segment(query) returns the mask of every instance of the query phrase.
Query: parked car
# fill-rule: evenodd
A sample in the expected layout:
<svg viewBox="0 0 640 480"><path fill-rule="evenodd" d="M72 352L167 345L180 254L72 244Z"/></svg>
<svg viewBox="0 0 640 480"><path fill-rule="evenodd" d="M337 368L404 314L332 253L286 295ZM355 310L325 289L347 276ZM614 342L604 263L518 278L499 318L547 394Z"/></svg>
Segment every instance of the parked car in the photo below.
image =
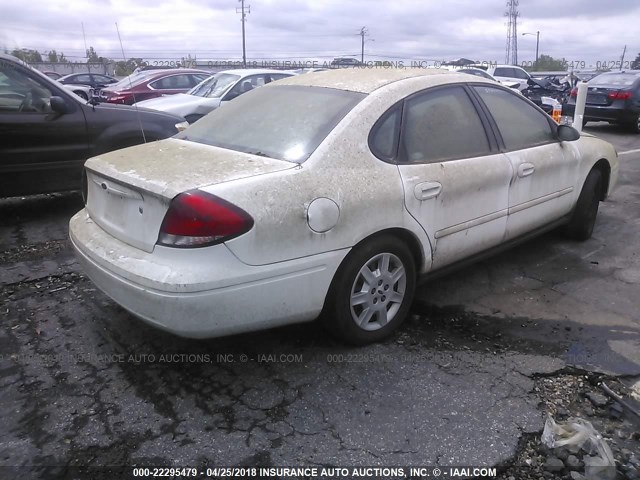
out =
<svg viewBox="0 0 640 480"><path fill-rule="evenodd" d="M93 97L94 93L94 89L91 87L85 85L65 84L63 87L77 95L85 101L87 101Z"/></svg>
<svg viewBox="0 0 640 480"><path fill-rule="evenodd" d="M70 85L84 85L93 88L100 88L119 82L116 78L107 75L87 72L83 73L75 73L64 76L58 79L59 83Z"/></svg>
<svg viewBox="0 0 640 480"><path fill-rule="evenodd" d="M396 329L409 312L417 279L562 225L572 238L585 239L592 234L599 203L611 193L618 176L617 154L611 144L554 121L526 98L495 82L462 74L415 69L382 70L340 69L291 77L252 91L211 113L173 138L89 159L86 164L87 204L70 222L70 237L83 269L99 288L129 311L154 326L187 337L212 337L321 318L332 332L351 343L379 341Z"/></svg>
<svg viewBox="0 0 640 480"><path fill-rule="evenodd" d="M162 96L186 92L210 76L210 72L191 69L172 69L170 70L148 70L137 73L134 81L133 76L126 82L119 82L106 88L101 89L98 94L100 101L114 103L131 105L140 101Z"/></svg>
<svg viewBox="0 0 640 480"><path fill-rule="evenodd" d="M139 106L171 113L184 117L189 123L193 123L221 105L253 89L283 78L290 77L294 73L286 73L278 70L242 69L240 70L229 70L217 73L202 82L186 93L156 98L135 103Z"/></svg>
<svg viewBox="0 0 640 480"><path fill-rule="evenodd" d="M336 58L329 64L333 67L351 67L360 66L361 62L358 60L354 58L346 57L338 57L340 58Z"/></svg>
<svg viewBox="0 0 640 480"><path fill-rule="evenodd" d="M497 80L501 82L508 82L513 84L518 83L518 89L522 91L527 88L529 79L532 78L530 74L522 68L514 65L487 65L484 64L480 65L473 65L472 67L481 69L492 75Z"/></svg>
<svg viewBox="0 0 640 480"><path fill-rule="evenodd" d="M588 81L588 86L583 125L590 121L607 121L625 126L635 133L640 133L640 70L628 70L603 73ZM572 116L575 112L575 105L577 94L577 87L571 90L568 102L564 105L563 114Z"/></svg>
<svg viewBox="0 0 640 480"><path fill-rule="evenodd" d="M459 73L465 73L477 76L500 83L510 88L518 90L519 86L520 86L519 82L500 81L487 72L479 68L471 67L466 67L453 70Z"/></svg>
<svg viewBox="0 0 640 480"><path fill-rule="evenodd" d="M43 74L50 78L54 80L56 80L62 77L62 74L52 71L42 71Z"/></svg>
<svg viewBox="0 0 640 480"><path fill-rule="evenodd" d="M0 53L0 197L23 195L80 189L83 164L87 158L130 145L165 138L177 133L179 128L187 127L182 117L149 110L117 105L89 105L61 84L52 80L15 57Z"/></svg>

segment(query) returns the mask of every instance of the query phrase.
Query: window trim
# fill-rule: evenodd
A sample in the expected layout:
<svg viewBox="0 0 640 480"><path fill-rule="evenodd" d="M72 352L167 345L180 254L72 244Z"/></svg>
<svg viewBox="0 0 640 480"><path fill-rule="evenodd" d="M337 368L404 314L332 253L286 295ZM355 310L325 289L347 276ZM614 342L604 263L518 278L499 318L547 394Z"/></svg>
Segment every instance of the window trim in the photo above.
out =
<svg viewBox="0 0 640 480"><path fill-rule="evenodd" d="M422 165L435 164L493 155L499 152L493 136L494 132L479 109L480 106L474 101L474 97L467 90L467 82L460 82L458 83L449 83L432 87L415 92L403 99L403 107L397 154L395 163L399 165ZM404 103L416 97L436 91L448 89L459 87L464 91L477 114L485 133L489 149L486 154L471 154L466 156L444 159L436 161L410 162L406 162L406 152L404 152L403 143L399 140L404 137L404 133L406 126L406 120L407 110L404 106Z"/></svg>
<svg viewBox="0 0 640 480"><path fill-rule="evenodd" d="M499 149L500 153L507 153L545 145L560 143L557 132L558 126L548 114L529 99L512 91L508 88L497 85L476 82L468 84L469 89L476 98L488 119L491 126L494 131L494 135L498 141ZM553 140L546 142L542 142L528 145L522 148L512 149L507 148L497 123L490 110L483 100L479 93L474 88L478 86L492 88L504 91L518 99L528 104L542 114L550 127L552 132Z"/></svg>

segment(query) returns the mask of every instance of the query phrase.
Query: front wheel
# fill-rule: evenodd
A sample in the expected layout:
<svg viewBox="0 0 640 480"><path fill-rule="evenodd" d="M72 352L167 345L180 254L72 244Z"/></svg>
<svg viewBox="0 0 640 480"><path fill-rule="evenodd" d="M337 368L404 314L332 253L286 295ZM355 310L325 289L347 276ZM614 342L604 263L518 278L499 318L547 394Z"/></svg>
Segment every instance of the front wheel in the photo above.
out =
<svg viewBox="0 0 640 480"><path fill-rule="evenodd" d="M405 319L409 311L415 290L416 276L415 260L409 248L396 237L385 235L373 239L353 250L346 258L334 277L322 315L325 326L335 335L346 342L358 345L362 345L378 341L390 335Z"/></svg>
<svg viewBox="0 0 640 480"><path fill-rule="evenodd" d="M601 196L602 186L602 176L600 171L596 170L592 170L588 175L581 191L573 214L569 223L565 228L565 234L570 238L581 241L588 240L591 236L594 228Z"/></svg>
<svg viewBox="0 0 640 480"><path fill-rule="evenodd" d="M86 93L83 91L74 91L74 93L83 99L83 100L88 101L88 97Z"/></svg>

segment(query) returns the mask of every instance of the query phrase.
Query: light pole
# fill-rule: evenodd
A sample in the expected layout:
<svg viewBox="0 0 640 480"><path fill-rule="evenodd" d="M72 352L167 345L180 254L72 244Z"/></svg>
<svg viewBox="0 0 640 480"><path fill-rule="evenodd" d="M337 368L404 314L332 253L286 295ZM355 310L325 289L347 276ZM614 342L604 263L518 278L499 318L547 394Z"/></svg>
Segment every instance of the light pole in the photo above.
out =
<svg viewBox="0 0 640 480"><path fill-rule="evenodd" d="M361 63L364 63L364 50L365 36L368 36L369 34L367 29L366 26L361 29L359 34L361 37Z"/></svg>
<svg viewBox="0 0 640 480"><path fill-rule="evenodd" d="M535 35L536 37L536 54L535 67L537 70L538 64L539 42L540 31L539 33L539 31L536 31L536 33L522 33L523 37L525 35Z"/></svg>

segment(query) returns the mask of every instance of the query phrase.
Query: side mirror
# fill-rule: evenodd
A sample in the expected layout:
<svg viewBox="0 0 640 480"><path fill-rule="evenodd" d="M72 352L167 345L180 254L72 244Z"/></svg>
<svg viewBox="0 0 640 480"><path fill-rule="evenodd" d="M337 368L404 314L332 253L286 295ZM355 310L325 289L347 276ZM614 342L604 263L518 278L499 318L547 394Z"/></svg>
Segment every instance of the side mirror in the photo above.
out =
<svg viewBox="0 0 640 480"><path fill-rule="evenodd" d="M559 125L557 130L558 138L562 141L574 141L580 139L580 132L571 126L567 125Z"/></svg>
<svg viewBox="0 0 640 480"><path fill-rule="evenodd" d="M51 110L57 113L61 114L65 114L71 112L72 110L71 106L61 97L57 96L53 96L49 98L50 102Z"/></svg>

